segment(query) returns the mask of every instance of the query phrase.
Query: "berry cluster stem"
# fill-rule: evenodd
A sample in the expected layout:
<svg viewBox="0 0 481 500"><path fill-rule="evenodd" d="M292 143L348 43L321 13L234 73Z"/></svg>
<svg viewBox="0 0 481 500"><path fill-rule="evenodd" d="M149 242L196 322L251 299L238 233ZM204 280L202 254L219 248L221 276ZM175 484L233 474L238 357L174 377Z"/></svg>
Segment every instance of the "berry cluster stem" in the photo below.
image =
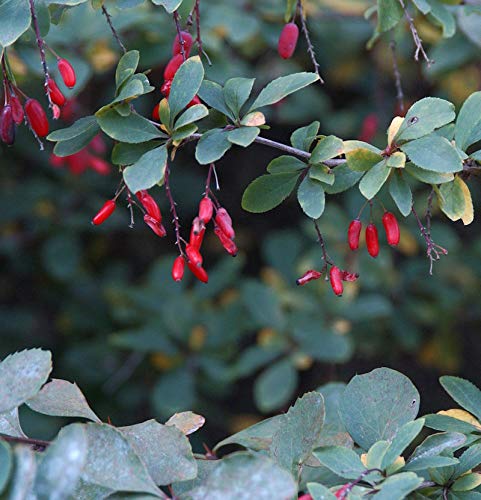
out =
<svg viewBox="0 0 481 500"><path fill-rule="evenodd" d="M102 12L104 15L112 33L114 37L121 49L124 54L128 51L122 42L118 33L113 25L111 16L104 5L102 5Z"/></svg>
<svg viewBox="0 0 481 500"><path fill-rule="evenodd" d="M184 61L187 59L186 54L184 46L184 40L182 36L182 32L180 24L180 17L177 9L173 13L173 17L176 27L177 35L179 40L180 48L180 52Z"/></svg>
<svg viewBox="0 0 481 500"><path fill-rule="evenodd" d="M198 52L200 57L204 55L210 67L212 64L209 57L203 48L203 44L201 36L201 25L200 4L200 0L196 0L193 11L194 11L196 24L196 41L198 48Z"/></svg>
<svg viewBox="0 0 481 500"><path fill-rule="evenodd" d="M169 201L170 206L170 210L173 218L172 220L174 227L176 238L175 244L176 244L179 250L179 255L185 255L181 244L180 227L179 219L176 208L176 204L174 199L172 195L170 184L170 167L168 162L165 169L164 182L166 194Z"/></svg>
<svg viewBox="0 0 481 500"><path fill-rule="evenodd" d="M328 264L332 265L334 264L327 253L326 247L324 239L317 222L314 218L313 223L317 234L319 245L320 243L323 259L325 263L324 266L325 268Z"/></svg>

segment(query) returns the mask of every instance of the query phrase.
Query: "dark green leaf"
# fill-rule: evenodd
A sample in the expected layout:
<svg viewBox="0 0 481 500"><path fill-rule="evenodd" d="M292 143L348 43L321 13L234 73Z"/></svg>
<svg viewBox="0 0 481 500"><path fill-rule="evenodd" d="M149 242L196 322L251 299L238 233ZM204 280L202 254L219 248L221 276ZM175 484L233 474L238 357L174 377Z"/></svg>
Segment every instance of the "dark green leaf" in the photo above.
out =
<svg viewBox="0 0 481 500"><path fill-rule="evenodd" d="M115 145L112 151L112 162L116 165L130 165L134 163L140 159L144 154L160 146L157 141L153 142L148 142L136 144L118 143Z"/></svg>
<svg viewBox="0 0 481 500"><path fill-rule="evenodd" d="M379 191L387 180L392 171L386 164L386 160L382 160L373 167L364 175L359 184L359 189L362 194L366 199L371 200Z"/></svg>
<svg viewBox="0 0 481 500"><path fill-rule="evenodd" d="M325 193L321 183L306 176L300 184L297 195L299 203L302 209L307 216L316 219L320 217L324 211L325 205Z"/></svg>
<svg viewBox="0 0 481 500"><path fill-rule="evenodd" d="M380 491L371 497L376 500L404 500L408 495L419 487L424 479L411 472L402 472L389 477L379 485L376 485L378 489L380 486Z"/></svg>
<svg viewBox="0 0 481 500"><path fill-rule="evenodd" d="M385 469L394 463L394 462L405 450L408 447L421 431L424 425L425 421L421 418L403 425L397 432L389 446L382 460L381 469Z"/></svg>
<svg viewBox="0 0 481 500"><path fill-rule="evenodd" d="M359 456L354 451L344 447L338 446L327 446L319 449L314 452L314 456L318 459L320 463L342 478L351 479L357 479L366 469Z"/></svg>
<svg viewBox="0 0 481 500"><path fill-rule="evenodd" d="M164 145L144 154L137 162L130 166L125 168L123 172L124 181L131 192L135 193L141 190L148 189L152 187L163 179L167 162L167 149Z"/></svg>
<svg viewBox="0 0 481 500"><path fill-rule="evenodd" d="M300 173L302 169L308 168L306 164L294 156L283 155L276 158L269 163L267 167L267 171L272 174L287 173L293 173L291 174Z"/></svg>
<svg viewBox="0 0 481 500"><path fill-rule="evenodd" d="M469 381L458 377L450 376L444 376L439 379L442 386L451 397L461 406L468 411L473 414L479 419L481 419L481 391L473 384Z"/></svg>
<svg viewBox="0 0 481 500"><path fill-rule="evenodd" d="M187 109L177 120L174 125L174 129L178 129L201 119L208 116L208 110L205 106L201 104L197 104Z"/></svg>
<svg viewBox="0 0 481 500"><path fill-rule="evenodd" d="M116 70L115 78L116 84L117 89L131 76L135 73L138 65L140 56L139 51L135 50L131 50L124 54L119 61Z"/></svg>
<svg viewBox="0 0 481 500"><path fill-rule="evenodd" d="M261 131L258 127L241 127L233 130L229 131L227 137L230 142L239 146L246 147L252 144Z"/></svg>
<svg viewBox="0 0 481 500"><path fill-rule="evenodd" d="M147 142L151 140L166 137L160 130L148 120L137 114L133 113L127 116L120 116L115 110L111 109L97 116L97 121L101 129L110 137L118 141L132 144L137 143Z"/></svg>
<svg viewBox="0 0 481 500"><path fill-rule="evenodd" d="M403 10L398 0L378 0L377 4L378 6L378 17L377 32L382 33L388 31L395 26L402 19L403 15Z"/></svg>
<svg viewBox="0 0 481 500"><path fill-rule="evenodd" d="M231 148L232 144L228 139L228 132L220 129L215 129L203 134L197 145L195 155L198 162L202 165L209 164L218 160L223 157L226 152Z"/></svg>
<svg viewBox="0 0 481 500"><path fill-rule="evenodd" d="M225 83L223 91L225 102L234 115L238 117L241 109L249 97L254 83L255 79L243 78L231 78Z"/></svg>
<svg viewBox="0 0 481 500"><path fill-rule="evenodd" d="M321 122L315 121L309 125L298 129L293 132L290 139L292 146L298 149L308 152L318 133Z"/></svg>
<svg viewBox="0 0 481 500"><path fill-rule="evenodd" d="M251 183L246 189L242 198L242 208L247 211L254 213L260 213L268 211L276 207L288 197L294 188L297 182L298 174L283 173L260 176Z"/></svg>
<svg viewBox="0 0 481 500"><path fill-rule="evenodd" d="M347 190L356 184L362 176L364 174L361 172L357 172L353 171L349 168L347 164L342 164L338 166L334 169L335 176L335 180L331 187L328 185L324 186L325 192L328 194L335 194L343 192Z"/></svg>
<svg viewBox="0 0 481 500"><path fill-rule="evenodd" d="M323 162L327 160L343 154L344 150L343 141L335 136L331 135L323 138L319 141L312 152L311 157L308 163L314 164Z"/></svg>
<svg viewBox="0 0 481 500"><path fill-rule="evenodd" d="M473 144L481 139L481 92L475 92L468 97L464 103L457 117L455 128L455 138L457 147L464 151L472 144Z"/></svg>
<svg viewBox="0 0 481 500"><path fill-rule="evenodd" d="M176 73L172 82L171 88L168 101L170 108L170 119L172 123L175 118L185 108L199 91L204 75L204 71L202 63L199 56L193 56L186 60L180 67Z"/></svg>
<svg viewBox="0 0 481 500"><path fill-rule="evenodd" d="M234 119L234 117L228 108L225 102L224 97L222 86L212 81L204 80L201 85L198 94L201 99L211 107L217 110L230 118Z"/></svg>
<svg viewBox="0 0 481 500"><path fill-rule="evenodd" d="M31 21L31 16L28 1L8 0L0 0L0 46L6 47L12 44L29 28Z"/></svg>
<svg viewBox="0 0 481 500"><path fill-rule="evenodd" d="M389 184L389 192L392 198L396 204L399 210L404 217L407 217L411 212L412 208L413 198L410 186L406 181L404 177L403 172L399 171L395 171L391 176Z"/></svg>

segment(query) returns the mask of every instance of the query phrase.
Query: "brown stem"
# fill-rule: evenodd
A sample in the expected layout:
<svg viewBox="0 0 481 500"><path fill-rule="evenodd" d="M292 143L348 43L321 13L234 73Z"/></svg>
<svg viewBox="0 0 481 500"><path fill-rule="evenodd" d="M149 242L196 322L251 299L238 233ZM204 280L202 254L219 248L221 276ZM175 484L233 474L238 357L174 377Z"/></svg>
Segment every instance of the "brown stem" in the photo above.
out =
<svg viewBox="0 0 481 500"><path fill-rule="evenodd" d="M170 210L173 218L172 221L176 235L176 239L175 243L179 250L180 255L184 255L184 253L181 242L182 239L180 235L180 227L179 218L177 213L175 200L173 198L170 185L170 167L168 162L165 169L164 181L166 194L170 204Z"/></svg>
<svg viewBox="0 0 481 500"><path fill-rule="evenodd" d="M176 26L177 35L179 40L181 53L182 56L184 61L186 60L186 56L185 47L184 49L185 42L182 35L180 23L180 17L177 10L175 10L173 14L173 18Z"/></svg>
<svg viewBox="0 0 481 500"><path fill-rule="evenodd" d="M320 272L323 272L325 267L327 267L327 264L333 265L334 264L327 253L327 252L324 240L318 224L316 220L314 218L313 220L314 226L318 237L318 241L321 247L324 262L325 262L323 270Z"/></svg>
<svg viewBox="0 0 481 500"><path fill-rule="evenodd" d="M0 439L7 442L16 443L26 444L34 446L37 451L44 451L50 444L50 442L42 440L30 438L23 437L11 436L3 434L0 434Z"/></svg>
<svg viewBox="0 0 481 500"><path fill-rule="evenodd" d="M196 31L197 35L196 37L196 41L198 48L198 52L200 57L205 56L210 67L212 64L208 55L203 48L203 45L201 35L201 27L200 4L200 0L195 0L194 10L196 25Z"/></svg>
<svg viewBox="0 0 481 500"><path fill-rule="evenodd" d="M124 54L128 51L122 42L118 33L113 25L111 16L104 4L102 7L102 12L104 15L106 19L112 33L114 37L121 49Z"/></svg>

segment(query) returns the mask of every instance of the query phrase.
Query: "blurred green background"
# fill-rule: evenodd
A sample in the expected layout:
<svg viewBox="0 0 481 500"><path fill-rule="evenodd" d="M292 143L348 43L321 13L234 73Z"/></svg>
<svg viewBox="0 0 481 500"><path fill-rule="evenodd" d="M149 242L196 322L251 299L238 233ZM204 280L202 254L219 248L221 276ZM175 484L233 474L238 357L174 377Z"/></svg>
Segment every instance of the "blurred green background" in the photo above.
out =
<svg viewBox="0 0 481 500"><path fill-rule="evenodd" d="M194 437L195 448L215 441L266 416L286 409L297 395L330 381L347 381L356 373L387 365L408 374L423 395L421 413L450 406L437 381L439 374L457 373L479 384L481 244L477 221L467 227L452 223L435 211L433 238L450 251L430 276L422 238L412 217L403 220L400 248L390 249L382 237L381 254L373 261L363 247L356 255L347 251L346 228L364 201L357 190L330 197L320 223L332 258L362 275L357 283L348 284L343 298L337 298L322 279L298 289L294 280L308 269L322 266L314 232L294 199L274 211L256 216L240 209L241 193L278 153L256 144L248 149L234 148L217 165L221 189L217 195L233 216L240 252L236 259L226 256L212 234L206 240L205 265L211 278L207 287L187 277L180 285L171 281L170 269L175 252L171 225L167 239L157 239L141 220L130 230L128 209L123 205L101 228L88 223L104 200L112 196L119 179L114 167L108 177L89 170L78 176L49 164L50 145L40 154L36 141L21 126L14 148L0 148L0 294L1 356L28 347L39 346L54 351L54 376L77 382L100 417L122 426L152 417L165 421L173 412L190 409L207 416L207 427ZM379 125L372 143L384 147L386 129L395 113L396 103L389 35L368 52L365 47L374 25L361 16L372 1L307 0L308 23L327 85L313 85L270 109L265 136L287 143L292 130L319 119L322 133L337 135L344 139L359 138L366 117L375 115ZM233 76L256 77L256 88L278 76L312 68L302 39L292 60L280 60L275 48L283 22L283 1L222 1L202 2L202 29L205 48L214 64L206 69L207 78L221 82ZM429 70L413 61L413 43L406 25L393 32L407 105L427 94L447 98L458 106L470 93L480 88L481 70L479 63L481 41L465 19L454 37L442 40L442 32L419 15L415 22L435 64ZM108 100L113 91L113 72L120 53L101 13L83 5L64 12L59 25L52 25L46 41L75 64L80 83L69 96L75 100L71 108L75 118L90 114ZM107 4L128 48L140 49L142 70L152 69L149 78L158 89L176 30L171 18L161 9L140 1L116 1L121 10ZM191 144L179 152L172 167L171 182L184 228L187 232L203 191L206 169L195 163ZM10 50L10 61L21 89L43 101L40 63L29 32ZM22 415L25 431L34 437L50 438L62 421L29 414L26 408ZM160 96L159 90L140 100L138 110L148 116ZM169 222L165 193L159 188L152 190ZM416 206L424 214L428 192L416 191ZM479 205L480 191L476 181L470 183L475 206ZM383 210L375 204L374 216L379 226ZM382 195L380 199L393 211L392 200Z"/></svg>

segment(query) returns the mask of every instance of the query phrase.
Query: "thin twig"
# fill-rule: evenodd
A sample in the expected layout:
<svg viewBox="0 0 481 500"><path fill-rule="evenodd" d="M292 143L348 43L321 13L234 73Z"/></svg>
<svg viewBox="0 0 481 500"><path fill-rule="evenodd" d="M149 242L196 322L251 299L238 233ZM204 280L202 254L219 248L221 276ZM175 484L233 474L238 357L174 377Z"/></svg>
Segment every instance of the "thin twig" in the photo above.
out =
<svg viewBox="0 0 481 500"><path fill-rule="evenodd" d="M404 95L402 87L401 76L398 65L396 51L396 44L394 40L391 40L390 45L392 56L393 71L395 80L396 93L396 97L398 101L400 111L404 114L405 107L404 104Z"/></svg>
<svg viewBox="0 0 481 500"><path fill-rule="evenodd" d="M7 442L25 444L34 446L36 451L44 451L50 444L50 442L42 440L24 437L12 436L7 435L3 434L0 434L0 439Z"/></svg>
<svg viewBox="0 0 481 500"><path fill-rule="evenodd" d="M304 16L303 8L302 4L302 0L297 0L297 9L301 23L302 31L307 44L307 50L312 63L314 67L315 73L319 76L319 80L321 84L325 83L320 73L320 66L316 58L315 50L310 38L309 32L307 26L306 20Z"/></svg>
<svg viewBox="0 0 481 500"><path fill-rule="evenodd" d="M44 41L41 35L35 8L34 0L29 0L31 16L36 38L38 49L39 49L41 62L44 75L44 86L49 105L52 110L54 105L51 99L49 87L48 82L50 77L48 68L46 60L46 56L45 52Z"/></svg>
<svg viewBox="0 0 481 500"><path fill-rule="evenodd" d="M200 4L200 0L195 0L194 10L196 25L196 31L197 35L195 40L197 44L198 48L199 55L201 58L203 54L204 55L210 67L212 65L211 61L208 55L203 48L203 44L201 36L201 27Z"/></svg>
<svg viewBox="0 0 481 500"><path fill-rule="evenodd" d="M176 235L176 239L175 243L179 249L180 255L185 255L181 244L180 227L179 219L176 208L176 204L173 198L170 185L170 167L168 162L165 169L164 182L166 194L170 204L170 210L173 218L172 221Z"/></svg>
<svg viewBox="0 0 481 500"><path fill-rule="evenodd" d="M113 25L111 16L104 5L102 5L102 12L104 15L106 19L112 33L114 37L124 54L128 51L122 42L118 33Z"/></svg>
<svg viewBox="0 0 481 500"><path fill-rule="evenodd" d="M316 220L314 219L313 218L313 223L318 237L318 241L321 247L323 259L325 263L323 268L320 273L324 272L324 268L327 267L327 264L333 265L333 261L330 258L327 252L324 240L318 224Z"/></svg>
<svg viewBox="0 0 481 500"><path fill-rule="evenodd" d="M405 4L404 0L399 0L400 5L403 9L405 16L408 22L414 43L416 48L414 57L415 61L419 61L419 54L421 54L429 67L434 63L427 55L423 46L422 41L416 28L414 24L414 21L407 8Z"/></svg>
<svg viewBox="0 0 481 500"><path fill-rule="evenodd" d="M183 38L180 23L180 17L177 10L176 9L173 13L173 17L176 27L177 34L179 41L181 54L183 58L184 62L186 60L186 56L185 47L184 49L185 42Z"/></svg>

